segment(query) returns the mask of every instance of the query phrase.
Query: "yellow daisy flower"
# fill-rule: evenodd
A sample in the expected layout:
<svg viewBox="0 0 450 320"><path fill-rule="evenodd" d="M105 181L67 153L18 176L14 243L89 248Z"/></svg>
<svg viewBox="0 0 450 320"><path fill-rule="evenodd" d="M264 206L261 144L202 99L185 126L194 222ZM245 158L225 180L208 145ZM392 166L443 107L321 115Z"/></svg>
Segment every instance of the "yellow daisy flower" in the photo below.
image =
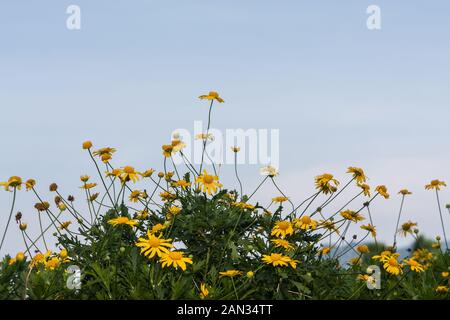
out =
<svg viewBox="0 0 450 320"><path fill-rule="evenodd" d="M339 182L336 178L335 180L334 176L331 174L326 173L315 177L315 182L316 188L325 194L328 194L336 191L339 184Z"/></svg>
<svg viewBox="0 0 450 320"><path fill-rule="evenodd" d="M219 103L223 103L224 101L219 95L218 93L214 91L210 91L207 95L203 95L199 96L199 99L206 100L215 100L219 102Z"/></svg>
<svg viewBox="0 0 450 320"><path fill-rule="evenodd" d="M279 266L286 266L290 265L291 267L295 269L297 265L298 261L294 260L287 256L277 253L273 253L270 255L263 255L262 261L266 263L266 264L270 264L274 266L274 267Z"/></svg>
<svg viewBox="0 0 450 320"><path fill-rule="evenodd" d="M430 190L434 189L436 190L440 190L441 187L445 187L447 186L445 182L437 179L431 181L429 185L428 183L425 187L426 190Z"/></svg>
<svg viewBox="0 0 450 320"><path fill-rule="evenodd" d="M220 278L225 277L231 277L231 278L236 276L244 274L242 272L242 271L232 269L224 272L219 272L219 276Z"/></svg>
<svg viewBox="0 0 450 320"><path fill-rule="evenodd" d="M173 245L170 243L173 239L162 239L160 234L158 238L149 231L147 231L147 238L140 237L135 245L141 248L141 254L143 254L150 259L156 256L160 257L164 254L169 252L169 248L173 248Z"/></svg>
<svg viewBox="0 0 450 320"><path fill-rule="evenodd" d="M299 229L304 230L308 230L310 229L315 230L317 227L318 222L317 221L312 219L308 216L303 216L303 217L295 219L294 222L294 226Z"/></svg>
<svg viewBox="0 0 450 320"><path fill-rule="evenodd" d="M223 185L218 182L218 176L214 176L209 174L205 169L202 174L196 179L196 182L200 184L202 186L203 192L206 192L211 195L212 193L216 193L218 187L223 187L221 186Z"/></svg>
<svg viewBox="0 0 450 320"><path fill-rule="evenodd" d="M357 183L362 184L362 183L366 182L367 178L363 170L363 169L355 167L349 167L347 171L347 173L348 173L352 174Z"/></svg>
<svg viewBox="0 0 450 320"><path fill-rule="evenodd" d="M292 223L288 221L277 221L271 233L272 236L277 236L275 237L283 238L294 233L294 231Z"/></svg>
<svg viewBox="0 0 450 320"><path fill-rule="evenodd" d="M134 226L138 224L138 221L136 220L131 220L127 217L117 217L119 218L110 219L108 222L108 224L110 224L114 226L121 225L128 225L133 227Z"/></svg>
<svg viewBox="0 0 450 320"><path fill-rule="evenodd" d="M274 243L276 247L281 247L289 251L294 249L294 247L293 245L289 243L289 241L282 239L273 239L270 241Z"/></svg>
<svg viewBox="0 0 450 320"><path fill-rule="evenodd" d="M171 251L167 253L163 253L160 259L163 268L173 266L177 270L179 266L184 272L187 269L186 264L193 264L193 262L191 258L184 257L182 252L178 251Z"/></svg>
<svg viewBox="0 0 450 320"><path fill-rule="evenodd" d="M388 192L387 191L387 187L383 185L382 185L375 187L375 191L385 198L385 199L389 199L390 196Z"/></svg>

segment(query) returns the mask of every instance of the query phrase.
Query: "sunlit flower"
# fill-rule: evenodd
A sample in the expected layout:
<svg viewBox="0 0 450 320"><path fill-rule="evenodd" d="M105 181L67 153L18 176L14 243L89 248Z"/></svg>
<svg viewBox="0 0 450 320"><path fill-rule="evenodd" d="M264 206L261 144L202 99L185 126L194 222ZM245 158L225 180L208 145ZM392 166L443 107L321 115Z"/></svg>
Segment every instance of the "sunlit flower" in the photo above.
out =
<svg viewBox="0 0 450 320"><path fill-rule="evenodd" d="M134 226L138 224L138 221L136 220L131 220L127 217L117 217L119 218L110 219L108 222L108 224L110 224L114 226L121 225L125 225Z"/></svg>
<svg viewBox="0 0 450 320"><path fill-rule="evenodd" d="M289 200L289 198L282 196L279 196L272 198L272 201L276 203L282 203Z"/></svg>
<svg viewBox="0 0 450 320"><path fill-rule="evenodd" d="M159 223L158 223L153 226L152 227L149 232L152 234L155 234L165 229L166 228L163 224Z"/></svg>
<svg viewBox="0 0 450 320"><path fill-rule="evenodd" d="M388 250L386 250L377 255L372 256L372 259L378 261L383 262L383 263L389 260L392 255L392 252Z"/></svg>
<svg viewBox="0 0 450 320"><path fill-rule="evenodd" d="M287 256L277 253L273 253L270 255L263 255L262 261L266 263L266 264L270 264L276 267L277 266L286 266L290 265L291 267L295 269L297 265L298 261L294 260Z"/></svg>
<svg viewBox="0 0 450 320"><path fill-rule="evenodd" d="M371 225L372 224L368 224L366 225L362 225L360 228L367 231L371 233L372 237L376 237L376 230L375 226Z"/></svg>
<svg viewBox="0 0 450 320"><path fill-rule="evenodd" d="M325 194L328 194L336 191L339 184L339 180L333 178L335 177L331 174L326 173L315 177L315 182L316 188Z"/></svg>
<svg viewBox="0 0 450 320"><path fill-rule="evenodd" d="M0 182L0 186L3 186L6 192L7 191L11 191L10 188L16 189L20 190L22 185L22 180L20 177L16 176L12 176L5 182Z"/></svg>
<svg viewBox="0 0 450 320"><path fill-rule="evenodd" d="M218 187L223 187L221 186L223 185L218 182L218 176L214 176L209 174L205 169L202 174L196 179L196 182L199 183L203 190L203 192L206 192L211 195L212 193L216 193Z"/></svg>
<svg viewBox="0 0 450 320"><path fill-rule="evenodd" d="M318 221L312 219L308 216L303 216L300 218L298 218L294 220L294 226L299 229L303 230L307 230L311 229L313 230L317 228Z"/></svg>
<svg viewBox="0 0 450 320"><path fill-rule="evenodd" d="M169 210L170 214L175 215L179 214L180 213L182 209L180 207L174 206L170 206L168 210Z"/></svg>
<svg viewBox="0 0 450 320"><path fill-rule="evenodd" d="M294 231L292 223L288 221L277 221L271 233L272 236L277 236L275 237L283 238L294 233Z"/></svg>
<svg viewBox="0 0 450 320"><path fill-rule="evenodd" d="M367 178L364 173L363 169L355 167L349 167L347 171L347 173L351 173L353 176L357 183L361 184L365 182L366 182Z"/></svg>
<svg viewBox="0 0 450 320"><path fill-rule="evenodd" d="M443 285L440 285L436 287L435 291L438 293L447 293L449 292L449 288L448 287Z"/></svg>
<svg viewBox="0 0 450 320"><path fill-rule="evenodd" d="M171 157L174 150L173 151L173 147L170 143L170 145L162 145L163 155L168 158L169 157Z"/></svg>
<svg viewBox="0 0 450 320"><path fill-rule="evenodd" d="M375 191L385 198L385 199L389 199L390 196L388 192L387 193L387 189L386 186L382 185L375 187Z"/></svg>
<svg viewBox="0 0 450 320"><path fill-rule="evenodd" d="M86 141L82 143L82 148L86 150L92 148L93 145L91 141Z"/></svg>
<svg viewBox="0 0 450 320"><path fill-rule="evenodd" d="M242 209L247 209L251 210L255 209L255 206L244 202L232 202L231 205L235 207L238 207Z"/></svg>
<svg viewBox="0 0 450 320"><path fill-rule="evenodd" d="M55 270L60 264L60 260L59 258L55 256L48 259L44 262L45 269L48 270Z"/></svg>
<svg viewBox="0 0 450 320"><path fill-rule="evenodd" d="M420 264L420 263L416 261L412 258L408 259L402 260L409 266L412 271L419 273L424 271L424 266Z"/></svg>
<svg viewBox="0 0 450 320"><path fill-rule="evenodd" d="M143 254L150 259L156 256L161 257L164 253L168 253L170 248L174 247L171 243L172 239L163 239L161 235L157 236L153 235L150 231L147 231L147 238L140 237L135 245L141 248L141 254Z"/></svg>
<svg viewBox="0 0 450 320"><path fill-rule="evenodd" d="M177 270L179 266L184 272L186 269L186 263L190 264L194 264L191 258L184 257L182 252L178 251L170 251L170 252L162 254L160 260L161 263L163 268L173 266Z"/></svg>
<svg viewBox="0 0 450 320"><path fill-rule="evenodd" d="M120 178L123 173L122 169L118 168L116 168L111 171L107 171L106 174L107 177L111 177Z"/></svg>
<svg viewBox="0 0 450 320"><path fill-rule="evenodd" d="M326 255L330 253L331 252L331 248L329 247L321 247L323 248L319 249L318 253L321 255Z"/></svg>
<svg viewBox="0 0 450 320"><path fill-rule="evenodd" d="M210 91L207 95L203 95L199 96L199 99L206 100L215 100L219 102L219 103L223 103L224 101L219 95L218 93L214 91Z"/></svg>
<svg viewBox="0 0 450 320"><path fill-rule="evenodd" d="M351 210L348 210L341 212L340 215L347 220L351 221L357 223L355 222L361 221L365 219L363 216L356 212Z"/></svg>
<svg viewBox="0 0 450 320"><path fill-rule="evenodd" d="M97 186L97 183L85 183L84 185L79 188L83 189L88 190L93 188Z"/></svg>
<svg viewBox="0 0 450 320"><path fill-rule="evenodd" d="M399 234L405 237L409 234L413 234L413 227L416 227L417 225L417 223L410 221L403 223L401 227L398 231Z"/></svg>
<svg viewBox="0 0 450 320"><path fill-rule="evenodd" d="M442 272L441 275L443 278L447 278L449 276L449 272Z"/></svg>
<svg viewBox="0 0 450 320"><path fill-rule="evenodd" d="M139 176L139 172L135 171L134 167L129 166L125 166L122 171L121 178L123 182L126 182L131 181L135 183L136 182L140 179Z"/></svg>
<svg viewBox="0 0 450 320"><path fill-rule="evenodd" d="M274 177L278 175L279 174L278 169L271 165L268 165L263 167L260 170L260 174L264 176Z"/></svg>
<svg viewBox="0 0 450 320"><path fill-rule="evenodd" d="M173 150L173 152L178 152L182 150L182 149L186 147L186 144L180 139L173 139L171 143Z"/></svg>
<svg viewBox="0 0 450 320"><path fill-rule="evenodd" d="M93 152L93 156L100 156L107 155L112 156L113 153L117 151L116 150L115 148L105 147L106 148L101 148Z"/></svg>
<svg viewBox="0 0 450 320"><path fill-rule="evenodd" d="M276 247L281 247L289 251L294 249L294 247L293 245L289 243L289 241L282 239L273 239L270 241L274 243Z"/></svg>
<svg viewBox="0 0 450 320"><path fill-rule="evenodd" d="M242 272L242 271L232 269L224 272L219 272L220 278L225 277L231 277L231 278L236 276L244 274Z"/></svg>
<svg viewBox="0 0 450 320"><path fill-rule="evenodd" d="M447 186L445 182L436 179L431 181L429 185L428 183L425 187L426 190L433 190L431 189L439 190L442 188L440 187L445 187Z"/></svg>
<svg viewBox="0 0 450 320"><path fill-rule="evenodd" d="M192 184L190 183L185 180L182 179L172 183L172 186L175 187L180 187L184 190Z"/></svg>
<svg viewBox="0 0 450 320"><path fill-rule="evenodd" d="M388 273L395 275L399 275L402 271L403 265L397 261L398 256L401 254L395 253L387 256L386 257L383 262L384 262L383 267Z"/></svg>

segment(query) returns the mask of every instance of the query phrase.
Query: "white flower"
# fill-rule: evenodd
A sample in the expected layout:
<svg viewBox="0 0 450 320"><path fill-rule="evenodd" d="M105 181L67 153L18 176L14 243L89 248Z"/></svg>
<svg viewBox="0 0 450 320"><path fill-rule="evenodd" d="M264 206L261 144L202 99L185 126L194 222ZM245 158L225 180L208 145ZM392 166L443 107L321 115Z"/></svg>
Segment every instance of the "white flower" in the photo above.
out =
<svg viewBox="0 0 450 320"><path fill-rule="evenodd" d="M263 175L273 177L278 175L279 174L277 169L274 167L270 165L268 165L266 166L261 168L260 171L261 175Z"/></svg>

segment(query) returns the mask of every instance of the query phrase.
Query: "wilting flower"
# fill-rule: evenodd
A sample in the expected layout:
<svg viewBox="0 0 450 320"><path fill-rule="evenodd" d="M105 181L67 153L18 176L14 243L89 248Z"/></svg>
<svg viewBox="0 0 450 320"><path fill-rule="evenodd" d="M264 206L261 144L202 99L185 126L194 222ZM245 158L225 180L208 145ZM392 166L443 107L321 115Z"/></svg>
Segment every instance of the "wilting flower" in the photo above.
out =
<svg viewBox="0 0 450 320"><path fill-rule="evenodd" d="M361 215L354 211L350 210L347 210L342 212L341 211L340 215L347 220L354 222L356 222L364 220L365 218Z"/></svg>
<svg viewBox="0 0 450 320"><path fill-rule="evenodd" d="M67 222L62 222L60 226L59 227L60 230L65 230L69 227L72 222L70 221L65 221Z"/></svg>
<svg viewBox="0 0 450 320"><path fill-rule="evenodd" d="M287 256L277 253L273 253L270 255L263 255L262 261L266 263L266 264L270 264L276 267L277 266L286 266L290 265L291 267L295 269L297 265L298 261L294 260Z"/></svg>
<svg viewBox="0 0 450 320"><path fill-rule="evenodd" d="M84 185L79 188L83 189L88 190L93 188L97 186L97 183L85 183Z"/></svg>
<svg viewBox="0 0 450 320"><path fill-rule="evenodd" d="M116 150L115 148L106 147L97 150L92 153L94 157L95 156L100 156L107 155L112 156L113 153L117 151Z"/></svg>
<svg viewBox="0 0 450 320"><path fill-rule="evenodd" d="M177 270L179 266L184 272L186 269L186 263L190 264L194 264L191 258L184 257L182 252L178 251L170 251L170 252L162 254L160 260L161 263L163 268L173 266Z"/></svg>
<svg viewBox="0 0 450 320"><path fill-rule="evenodd" d="M117 217L119 218L110 219L108 222L108 224L110 224L114 226L121 225L125 225L134 226L138 224L138 221L136 220L131 220L127 217Z"/></svg>
<svg viewBox="0 0 450 320"><path fill-rule="evenodd" d="M50 204L47 201L43 201L43 202L36 203L34 207L40 212L46 211L50 208Z"/></svg>
<svg viewBox="0 0 450 320"><path fill-rule="evenodd" d="M142 198L146 198L147 194L146 193L139 190L135 190L130 193L129 198L130 201L135 203L139 201Z"/></svg>
<svg viewBox="0 0 450 320"><path fill-rule="evenodd" d="M0 182L0 186L3 186L6 192L7 191L11 191L10 188L16 189L20 190L22 185L22 180L20 177L16 176L12 176L5 182Z"/></svg>
<svg viewBox="0 0 450 320"><path fill-rule="evenodd" d="M272 239L271 242L275 244L276 247L281 247L289 251L294 249L293 245L289 243L289 241L282 239Z"/></svg>
<svg viewBox="0 0 450 320"><path fill-rule="evenodd" d="M375 191L377 192L386 199L389 199L390 195L388 194L386 186L382 185L375 187Z"/></svg>
<svg viewBox="0 0 450 320"><path fill-rule="evenodd" d="M288 221L277 221L271 233L271 235L276 237L283 238L294 233L294 231L292 223Z"/></svg>
<svg viewBox="0 0 450 320"><path fill-rule="evenodd" d="M411 192L410 191L406 189L401 189L403 190L400 190L398 194L405 196L407 195L411 195L413 193Z"/></svg>
<svg viewBox="0 0 450 320"><path fill-rule="evenodd" d="M149 231L147 231L147 238L139 238L137 243L135 245L141 248L141 253L148 257L148 258L152 258L156 256L161 257L164 253L168 253L170 248L174 247L171 243L172 239L162 239L160 234L158 237L154 235Z"/></svg>
<svg viewBox="0 0 450 320"><path fill-rule="evenodd" d="M33 189L36 184L36 181L33 179L28 179L25 183L26 190L28 191L32 189Z"/></svg>
<svg viewBox="0 0 450 320"><path fill-rule="evenodd" d="M351 173L353 175L353 179L355 179L358 184L362 184L362 183L366 182L367 178L364 173L363 169L355 167L349 167L347 171L347 173Z"/></svg>
<svg viewBox="0 0 450 320"><path fill-rule="evenodd" d="M425 187L426 190L430 190L434 189L436 190L440 190L441 187L445 187L447 186L445 182L436 179L431 181L429 185L428 183Z"/></svg>
<svg viewBox="0 0 450 320"><path fill-rule="evenodd" d="M141 173L140 173L143 178L147 178L152 176L151 175L156 171L153 169L149 169L145 171Z"/></svg>
<svg viewBox="0 0 450 320"><path fill-rule="evenodd" d="M168 158L171 157L174 150L173 151L173 147L170 143L170 145L162 145L163 155Z"/></svg>
<svg viewBox="0 0 450 320"><path fill-rule="evenodd" d="M163 201L171 201L176 199L178 197L174 194L166 191L164 191L160 193L160 196Z"/></svg>
<svg viewBox="0 0 450 320"><path fill-rule="evenodd" d="M199 96L199 99L206 100L215 100L219 102L219 103L223 103L224 101L219 95L218 93L214 91L210 91L207 95L203 95Z"/></svg>
<svg viewBox="0 0 450 320"><path fill-rule="evenodd" d="M371 193L370 195L370 186L366 184L359 184L358 182L357 186L362 189L364 195L368 197L370 197Z"/></svg>
<svg viewBox="0 0 450 320"><path fill-rule="evenodd" d="M234 153L238 153L241 149L240 147L234 146L232 147L231 148L231 149Z"/></svg>
<svg viewBox="0 0 450 320"><path fill-rule="evenodd" d="M260 170L260 174L264 176L266 176L273 177L278 175L279 174L278 169L271 165L269 165L262 167Z"/></svg>
<svg viewBox="0 0 450 320"><path fill-rule="evenodd" d="M303 217L295 219L294 222L294 226L299 229L304 230L312 229L313 230L317 228L318 221L312 219L308 216L303 216Z"/></svg>
<svg viewBox="0 0 450 320"><path fill-rule="evenodd" d="M218 187L223 187L221 186L223 185L218 182L218 176L214 176L209 174L205 169L202 174L196 179L196 182L200 184L202 186L203 192L206 192L211 195L212 193L216 193Z"/></svg>
<svg viewBox="0 0 450 320"><path fill-rule="evenodd" d="M362 225L360 228L364 230L369 231L371 233L372 237L375 237L376 235L376 230L375 226L371 225L372 224L368 224L366 225Z"/></svg>
<svg viewBox="0 0 450 320"><path fill-rule="evenodd" d="M398 231L399 234L405 237L409 234L413 234L413 227L416 227L417 225L417 223L410 221L406 221L408 222L403 223L401 227Z"/></svg>
<svg viewBox="0 0 450 320"><path fill-rule="evenodd" d="M244 274L242 272L242 271L232 269L224 272L219 272L220 278L225 277L231 277L231 278L236 276Z"/></svg>
<svg viewBox="0 0 450 320"><path fill-rule="evenodd" d="M339 180L333 178L335 177L331 174L326 173L315 177L315 182L316 188L325 194L328 194L336 191L339 184Z"/></svg>

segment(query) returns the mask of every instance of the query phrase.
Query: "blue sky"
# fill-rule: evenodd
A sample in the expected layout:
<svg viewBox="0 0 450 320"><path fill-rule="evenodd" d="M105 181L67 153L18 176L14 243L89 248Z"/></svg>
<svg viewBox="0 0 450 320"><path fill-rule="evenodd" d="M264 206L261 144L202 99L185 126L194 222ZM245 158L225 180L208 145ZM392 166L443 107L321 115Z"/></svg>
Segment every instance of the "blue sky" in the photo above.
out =
<svg viewBox="0 0 450 320"><path fill-rule="evenodd" d="M130 164L138 168L154 167L161 170L160 145L168 140L174 128L193 128L194 120L206 120L207 105L198 101L197 96L212 89L219 91L227 102L214 110L213 123L214 128L280 128L281 147L279 184L288 195L298 201L311 195L314 175L331 171L344 183L346 166L353 165L364 167L372 185L386 184L394 196L388 201L377 201L373 209L374 218L383 239L391 239L400 198L394 194L401 188L409 188L415 193L407 202L404 219L417 221L421 230L431 236L441 233L433 194L422 189L424 184L435 177L450 183L450 151L448 137L450 113L450 21L450 3L444 0L426 1L210 1L1 1L0 6L0 103L2 134L0 138L0 181L12 175L35 178L44 195L50 182L57 182L68 192L77 193L80 173L95 174L89 160L79 147L81 142L89 138L98 146L114 145L119 151L115 158L118 164ZM71 4L80 5L82 14L82 30L69 32L66 27L66 7ZM371 31L366 28L366 7L372 4L381 6L382 30ZM258 166L249 165L239 168L249 191L259 182ZM34 220L31 195L23 193L19 196L20 208L30 223ZM1 192L0 197L0 218L3 225L9 210L10 193ZM12 226L4 251L14 251L20 239ZM235 184L231 168L224 167L223 174L224 183ZM262 201L277 194L272 188L264 188L259 196ZM449 190L443 190L443 203L450 202ZM450 227L450 217L446 212L446 224Z"/></svg>

